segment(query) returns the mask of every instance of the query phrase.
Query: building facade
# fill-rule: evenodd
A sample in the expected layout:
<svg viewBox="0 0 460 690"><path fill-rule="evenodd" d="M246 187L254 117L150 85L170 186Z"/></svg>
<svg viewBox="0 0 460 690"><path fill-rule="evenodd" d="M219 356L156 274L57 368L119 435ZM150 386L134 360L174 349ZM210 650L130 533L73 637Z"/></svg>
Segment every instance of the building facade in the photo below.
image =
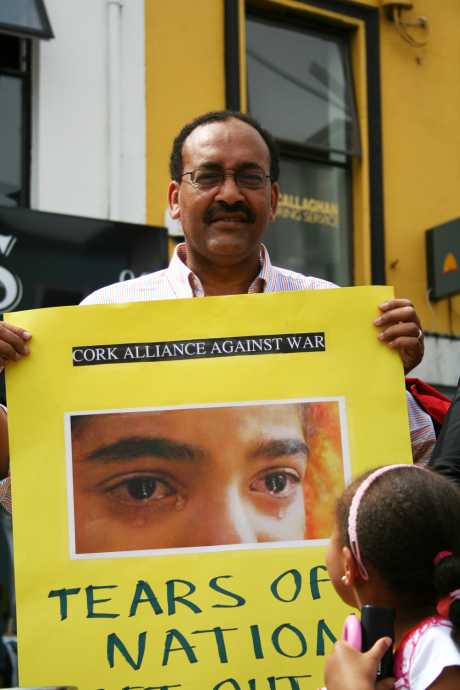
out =
<svg viewBox="0 0 460 690"><path fill-rule="evenodd" d="M392 284L397 296L409 297L417 307L427 334L425 358L417 373L431 383L451 388L457 383L460 327L460 298L455 295L458 267L453 243L445 269L453 286L448 295L434 298L427 265L426 231L459 220L460 132L458 127L460 55L456 33L460 22L460 6L457 0L417 0L401 2L386 0L205 0L166 2L158 0L44 0L52 36L39 36L0 17L0 44L6 45L0 70L0 110L9 114L0 126L0 142L7 154L0 166L0 206L169 228L170 250L182 230L168 218L166 199L169 153L174 136L184 123L204 111L231 108L250 112L275 134L281 153L281 200L278 216L266 239L275 263L346 285ZM3 4L27 5L9 0Z"/></svg>

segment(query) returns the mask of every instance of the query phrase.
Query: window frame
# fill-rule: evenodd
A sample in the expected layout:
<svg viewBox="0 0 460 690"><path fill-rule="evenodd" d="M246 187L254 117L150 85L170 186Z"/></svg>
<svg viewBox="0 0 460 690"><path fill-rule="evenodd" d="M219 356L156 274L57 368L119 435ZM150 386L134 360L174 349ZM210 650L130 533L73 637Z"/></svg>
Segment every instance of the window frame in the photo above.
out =
<svg viewBox="0 0 460 690"><path fill-rule="evenodd" d="M21 122L21 189L19 194L17 207L30 208L30 191L31 183L30 179L31 163L32 113L31 115L32 93L32 40L27 38L8 35L20 42L21 61L22 65L19 69L0 67L0 75L10 76L21 80L22 103ZM0 36L3 34L0 29Z"/></svg>
<svg viewBox="0 0 460 690"><path fill-rule="evenodd" d="M353 158L361 156L361 148L359 144L359 130L358 133L358 149L356 153L343 153L279 138L276 138L281 159L285 158L303 161L315 162L334 168L339 168L346 171L347 216L346 220L348 231L346 241L348 245L347 263L346 270L351 281L346 285L353 285L355 281L353 227L353 203L352 186ZM327 36L340 42L345 50L349 53L349 30L316 22L311 22L309 18L296 13L275 11L271 12L255 7L248 6L245 15L245 20L249 18L272 26L277 24L286 28L322 36ZM356 127L358 127L355 96L352 94ZM347 71L351 61L351 57L348 53L348 60L345 61L344 66ZM349 82L353 88L352 74L348 73ZM343 158L343 160L336 160L336 158Z"/></svg>
<svg viewBox="0 0 460 690"><path fill-rule="evenodd" d="M368 194L368 200L362 200L361 206L368 208L368 240L362 236L362 228L357 234L357 228L353 227L353 235L358 234L362 245L361 252L366 255L361 264L369 263L369 272L361 267L360 275L369 275L369 280L361 279L362 283L385 284L385 245L382 130L380 69L380 24L378 8L336 0L300 0L294 13L308 23L311 28L316 27L323 31L335 31L358 20L363 25L366 92L365 96L367 135L366 139L367 159L365 169L367 178L361 186ZM241 52L244 48L244 24L246 12L260 11L271 16L278 16L283 22L287 15L292 16L293 8L282 0L224 0L225 74L226 108L233 110L246 110L245 86L245 75L241 72L246 60ZM366 250L369 242L370 248L368 260ZM356 240L354 236L353 246L355 254Z"/></svg>
<svg viewBox="0 0 460 690"><path fill-rule="evenodd" d="M32 28L26 24L9 24L0 20L0 34L5 33L25 38L39 38L47 40L54 38L54 34L52 28L45 5L44 0L35 0L35 6L42 25L42 29Z"/></svg>

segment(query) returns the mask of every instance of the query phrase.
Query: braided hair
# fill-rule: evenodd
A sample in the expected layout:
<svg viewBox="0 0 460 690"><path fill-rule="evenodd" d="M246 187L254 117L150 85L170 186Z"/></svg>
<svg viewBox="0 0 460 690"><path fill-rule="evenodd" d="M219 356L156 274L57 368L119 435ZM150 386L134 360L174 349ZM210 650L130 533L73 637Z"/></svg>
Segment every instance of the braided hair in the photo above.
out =
<svg viewBox="0 0 460 690"><path fill-rule="evenodd" d="M453 626L453 630L452 637L460 648L460 591L459 598L453 599L449 595L456 590L460 590L460 558L459 554L449 553L434 564L434 583L439 602L447 598L447 605L446 609L447 615Z"/></svg>

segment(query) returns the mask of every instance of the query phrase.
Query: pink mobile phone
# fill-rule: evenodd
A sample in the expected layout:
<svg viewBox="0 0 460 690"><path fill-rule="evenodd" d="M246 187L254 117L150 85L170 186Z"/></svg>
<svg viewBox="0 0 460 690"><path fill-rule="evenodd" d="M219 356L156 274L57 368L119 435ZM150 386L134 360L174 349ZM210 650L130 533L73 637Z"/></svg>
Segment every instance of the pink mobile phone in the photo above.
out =
<svg viewBox="0 0 460 690"><path fill-rule="evenodd" d="M343 631L342 635L342 639L346 641L353 647L360 652L362 648L362 631L361 622L355 614L350 614L346 619L344 623Z"/></svg>
<svg viewBox="0 0 460 690"><path fill-rule="evenodd" d="M393 609L379 607L371 605L364 605L361 609L361 620L354 614L349 615L345 620L342 638L357 650L365 652L370 649L377 639L386 636L391 637L394 641L394 621L395 613ZM391 647L386 652L379 666L377 676L377 680L393 675L393 652Z"/></svg>

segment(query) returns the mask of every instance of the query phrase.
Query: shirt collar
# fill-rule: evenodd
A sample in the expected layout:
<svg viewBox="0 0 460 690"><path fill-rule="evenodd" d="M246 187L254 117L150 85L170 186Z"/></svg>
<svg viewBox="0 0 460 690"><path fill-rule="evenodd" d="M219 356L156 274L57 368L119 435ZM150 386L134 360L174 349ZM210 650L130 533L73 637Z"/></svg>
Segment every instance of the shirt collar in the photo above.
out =
<svg viewBox="0 0 460 690"><path fill-rule="evenodd" d="M273 270L268 251L265 246L266 245L260 244L260 270L257 276L251 285L248 292L265 292L273 279Z"/></svg>
<svg viewBox="0 0 460 690"><path fill-rule="evenodd" d="M200 280L191 270L186 264L187 248L185 243L180 243L176 247L167 271L169 281L173 290L177 297L193 297L204 296L204 291ZM261 245L260 254L260 269L258 274L249 287L248 293L257 293L264 292L271 283L273 279L273 270L267 249L264 245Z"/></svg>
<svg viewBox="0 0 460 690"><path fill-rule="evenodd" d="M188 298L196 296L202 296L204 293L201 283L197 277L186 264L186 255L187 249L185 243L179 243L176 247L167 270L168 278L172 289L176 296L180 298Z"/></svg>

